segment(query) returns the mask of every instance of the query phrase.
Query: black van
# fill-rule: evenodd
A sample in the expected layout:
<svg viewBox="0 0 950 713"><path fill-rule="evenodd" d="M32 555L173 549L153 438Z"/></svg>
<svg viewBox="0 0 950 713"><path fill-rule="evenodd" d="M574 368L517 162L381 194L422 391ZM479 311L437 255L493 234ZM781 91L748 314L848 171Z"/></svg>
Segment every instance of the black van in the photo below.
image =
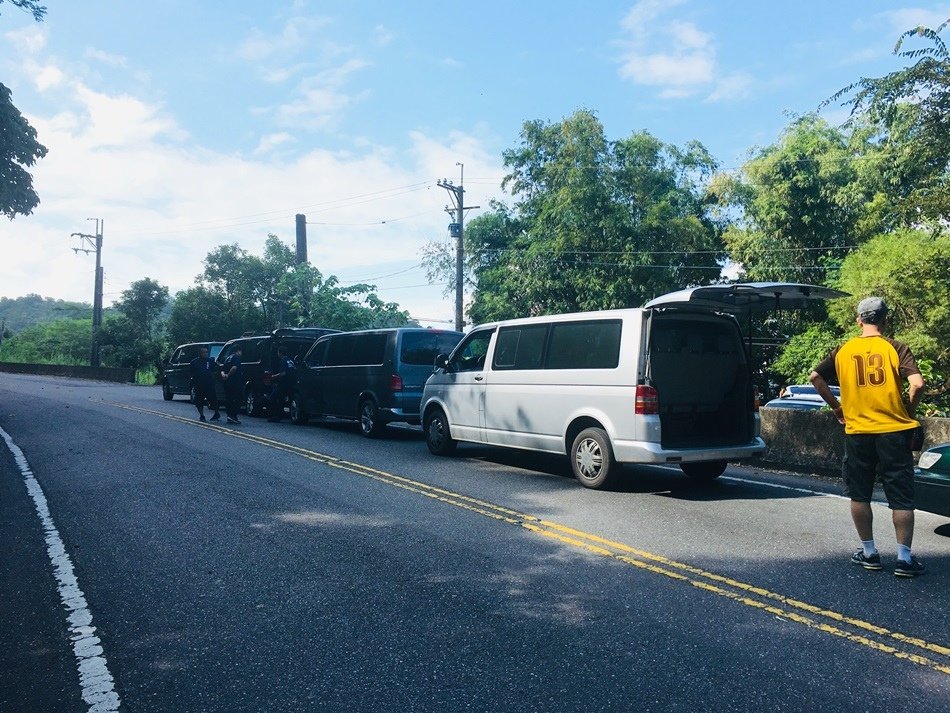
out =
<svg viewBox="0 0 950 713"><path fill-rule="evenodd" d="M205 347L209 349L209 356L213 359L217 357L225 342L200 342L181 345L177 347L168 361L163 365L161 381L163 398L167 401L173 399L175 395L188 395L190 400L194 402L194 390L191 381L190 362L200 356L200 348Z"/></svg>
<svg viewBox="0 0 950 713"><path fill-rule="evenodd" d="M462 332L404 327L333 334L319 338L298 366L297 387L291 399L291 421L304 424L310 416L329 416L359 420L362 433L367 436L376 436L388 422L420 423L419 406L425 380L432 374L435 356L451 352L463 336Z"/></svg>
<svg viewBox="0 0 950 713"><path fill-rule="evenodd" d="M217 356L217 361L222 367L227 359L239 346L242 350L242 365L244 385L243 410L249 415L257 416L262 414L267 392L270 387L270 376L277 365L277 351L280 346L286 347L288 356L298 365L308 350L319 337L338 331L320 327L307 327L305 328L279 328L269 334L241 337L227 342ZM225 399L223 381L216 378L216 388L219 399Z"/></svg>

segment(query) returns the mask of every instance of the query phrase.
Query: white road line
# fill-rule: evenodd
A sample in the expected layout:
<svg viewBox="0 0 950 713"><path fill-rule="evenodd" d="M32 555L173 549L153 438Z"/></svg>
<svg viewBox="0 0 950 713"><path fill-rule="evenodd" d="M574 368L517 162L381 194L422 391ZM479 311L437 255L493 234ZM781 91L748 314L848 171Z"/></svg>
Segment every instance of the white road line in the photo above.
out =
<svg viewBox="0 0 950 713"><path fill-rule="evenodd" d="M850 499L840 494L829 493L797 487L783 485L724 475L720 479L772 488L789 490L810 495L848 500Z"/></svg>
<svg viewBox="0 0 950 713"><path fill-rule="evenodd" d="M24 479L26 489L32 498L44 531L47 550L53 569L59 595L68 613L68 628L79 673L82 698L89 706L90 713L111 713L119 710L120 700L106 662L100 640L92 623L92 615L76 578L72 563L50 514L46 498L22 451L13 441L8 433L0 427L0 433L14 457Z"/></svg>

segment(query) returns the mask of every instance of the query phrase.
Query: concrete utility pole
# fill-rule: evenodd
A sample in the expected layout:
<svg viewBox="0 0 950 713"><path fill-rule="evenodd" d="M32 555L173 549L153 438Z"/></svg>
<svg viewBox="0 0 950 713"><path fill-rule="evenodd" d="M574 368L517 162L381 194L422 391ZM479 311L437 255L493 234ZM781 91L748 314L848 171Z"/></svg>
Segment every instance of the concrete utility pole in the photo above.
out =
<svg viewBox="0 0 950 713"><path fill-rule="evenodd" d="M464 272L464 211L480 207L478 206L464 206L464 164L457 161L456 165L460 167L460 183L457 187L451 182L445 179L438 181L437 185L447 190L453 202L454 207L446 206L445 211L453 216L453 222L449 226L450 236L456 239L456 268L455 327L456 331L461 331L464 325L463 316Z"/></svg>
<svg viewBox="0 0 950 713"><path fill-rule="evenodd" d="M90 365L94 367L100 367L99 342L99 334L102 322L103 296L103 269L101 263L101 255L103 238L104 220L97 218L86 218L96 222L96 235L91 235L75 232L70 236L80 238L80 247L73 248L75 253L82 252L88 254L95 251L96 259L92 328L92 346L90 360Z"/></svg>

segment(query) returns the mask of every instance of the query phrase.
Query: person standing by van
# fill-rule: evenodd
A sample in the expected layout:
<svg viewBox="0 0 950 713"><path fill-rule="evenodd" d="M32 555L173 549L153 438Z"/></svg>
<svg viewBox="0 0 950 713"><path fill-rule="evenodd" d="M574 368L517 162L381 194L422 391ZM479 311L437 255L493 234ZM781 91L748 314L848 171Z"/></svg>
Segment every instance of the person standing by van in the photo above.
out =
<svg viewBox="0 0 950 713"><path fill-rule="evenodd" d="M280 346L277 351L278 359L278 371L271 376L274 386L269 405L269 416L268 421L275 422L282 420L286 401L296 383L296 366L293 360L288 357L284 346Z"/></svg>
<svg viewBox="0 0 950 713"><path fill-rule="evenodd" d="M213 380L217 365L215 361L209 357L209 349L205 346L201 346L199 350L199 356L190 362L190 369L195 399L194 403L198 411L200 421L205 422L204 407L206 401L214 412L210 420L215 421L220 419L219 407Z"/></svg>
<svg viewBox="0 0 950 713"><path fill-rule="evenodd" d="M896 534L898 557L894 572L898 577L915 577L925 572L925 566L911 553L914 525L914 484L913 459L909 437L919 425L914 416L925 383L909 348L904 344L883 336L881 332L889 309L880 297L869 297L859 302L856 321L861 328L861 334L835 349L815 367L810 376L811 382L845 427L845 452L842 470L846 494L851 500L851 516L863 547L851 556L851 562L872 571L882 570L881 559L873 538L873 513L870 505L876 473L879 469ZM836 377L840 387L840 403L827 384ZM909 408L904 405L902 383L905 378L909 385Z"/></svg>
<svg viewBox="0 0 950 713"><path fill-rule="evenodd" d="M242 370L241 365L242 349L238 344L225 361L224 368L221 373L223 381L226 401L227 423L241 425L238 416L238 409L242 394Z"/></svg>

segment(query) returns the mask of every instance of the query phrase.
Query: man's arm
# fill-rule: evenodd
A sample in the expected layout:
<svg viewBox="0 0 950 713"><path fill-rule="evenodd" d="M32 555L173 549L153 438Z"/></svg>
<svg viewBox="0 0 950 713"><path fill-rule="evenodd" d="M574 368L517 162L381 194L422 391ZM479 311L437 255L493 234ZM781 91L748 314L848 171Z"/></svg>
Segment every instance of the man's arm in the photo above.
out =
<svg viewBox="0 0 950 713"><path fill-rule="evenodd" d="M843 411L840 403L838 399L831 390L826 380L817 371L812 371L809 377L810 381L818 393L831 408L836 418L842 423L844 423Z"/></svg>
<svg viewBox="0 0 950 713"><path fill-rule="evenodd" d="M909 386L908 395L910 410L909 416L915 417L917 406L923 394L924 382L922 375L919 372L908 376L907 378Z"/></svg>

